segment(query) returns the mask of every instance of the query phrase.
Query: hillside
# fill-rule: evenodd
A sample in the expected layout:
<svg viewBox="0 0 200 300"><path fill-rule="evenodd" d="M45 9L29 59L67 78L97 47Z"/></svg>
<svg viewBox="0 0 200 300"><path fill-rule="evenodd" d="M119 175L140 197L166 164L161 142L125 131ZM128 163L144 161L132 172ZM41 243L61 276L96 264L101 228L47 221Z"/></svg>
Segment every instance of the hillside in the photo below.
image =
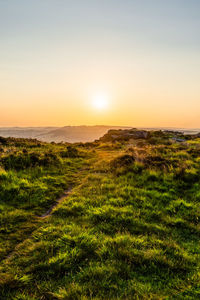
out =
<svg viewBox="0 0 200 300"><path fill-rule="evenodd" d="M112 129L97 141L88 143L61 144L51 144L32 139L0 138L0 259L0 299L36 300L41 299L184 299L198 299L200 295L200 273L199 247L200 229L199 219L200 211L200 135L185 135L181 132L166 131L124 130Z"/></svg>
<svg viewBox="0 0 200 300"><path fill-rule="evenodd" d="M75 126L53 127L0 127L0 136L4 137L25 138L31 138L36 139L40 141L47 142L67 142L71 143L82 142L92 142L101 137L109 130L114 129L112 130L124 129L128 129L131 127L110 126L106 126L101 125L97 126ZM180 131L180 132L191 135L197 134L200 130L200 129L186 129L182 128L178 129L174 128L141 128L141 130L153 131L160 130Z"/></svg>
<svg viewBox="0 0 200 300"><path fill-rule="evenodd" d="M125 128L127 127L111 126L65 126L63 127L12 127L8 128L4 127L0 128L0 136L4 137L27 138L34 138L44 142L68 142L72 143L79 142L90 142L100 138L103 135L110 129L116 129Z"/></svg>

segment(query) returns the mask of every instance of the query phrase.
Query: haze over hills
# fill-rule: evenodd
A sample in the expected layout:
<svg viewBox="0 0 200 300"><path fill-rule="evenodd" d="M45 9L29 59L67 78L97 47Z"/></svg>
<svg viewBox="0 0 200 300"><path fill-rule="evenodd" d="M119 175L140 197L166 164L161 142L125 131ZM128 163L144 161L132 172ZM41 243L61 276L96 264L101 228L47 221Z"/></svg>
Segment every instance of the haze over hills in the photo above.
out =
<svg viewBox="0 0 200 300"><path fill-rule="evenodd" d="M75 126L53 127L4 127L0 128L0 136L4 137L27 138L35 138L42 141L49 142L72 142L70 143L79 142L90 142L101 137L110 129L125 129L131 127L109 126L100 126Z"/></svg>
<svg viewBox="0 0 200 300"><path fill-rule="evenodd" d="M0 127L0 136L4 137L27 138L34 138L46 142L68 142L72 143L79 142L91 142L103 136L108 130L113 129L128 129L131 127L115 126L102 126L104 125L88 126L85 125L81 126L75 126L53 127ZM186 134L194 134L200 131L200 129L171 128L141 128L139 129L152 130L159 130L157 129L166 130L172 130L184 132Z"/></svg>
<svg viewBox="0 0 200 300"><path fill-rule="evenodd" d="M48 132L56 128L52 127L0 127L0 136L5 137L25 138L36 138L38 135L47 133Z"/></svg>

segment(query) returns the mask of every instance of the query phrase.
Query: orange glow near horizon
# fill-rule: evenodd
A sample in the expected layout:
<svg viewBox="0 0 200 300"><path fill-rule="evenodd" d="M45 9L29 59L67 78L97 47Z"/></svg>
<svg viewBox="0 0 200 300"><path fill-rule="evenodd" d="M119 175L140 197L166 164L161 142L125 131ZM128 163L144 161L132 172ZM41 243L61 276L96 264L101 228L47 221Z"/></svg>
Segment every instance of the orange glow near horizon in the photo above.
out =
<svg viewBox="0 0 200 300"><path fill-rule="evenodd" d="M120 1L116 4L115 0L105 1L24 1L16 2L3 1L0 5L1 16L0 21L1 34L0 45L0 126L54 126L77 125L111 125L141 127L171 127L200 128L200 53L199 30L200 26L199 5L196 0L194 5L184 2L180 7L180 1L173 1L173 5L165 1L145 1L145 5L139 1Z"/></svg>
<svg viewBox="0 0 200 300"><path fill-rule="evenodd" d="M187 75L181 74L182 81L177 83L174 78L179 76L179 71L174 72L172 78L162 75L162 69L159 71L160 75L156 74L151 74L151 79L148 74L138 69L127 75L126 79L117 74L114 64L100 77L96 76L92 78L89 69L87 76L83 77L83 73L79 72L76 77L68 77L60 75L59 78L53 75L44 77L44 72L36 78L32 73L31 78L20 78L10 81L7 87L0 82L0 99L4 99L0 103L0 126L54 126L77 125L111 125L141 127L187 127L189 128L200 127L199 118L200 105L199 98L199 87L195 78L183 86L181 83L187 81ZM99 81L99 86L105 87L102 93L96 87ZM65 78L68 84L63 83ZM11 84L12 89L8 88ZM112 68L115 72L111 72Z"/></svg>

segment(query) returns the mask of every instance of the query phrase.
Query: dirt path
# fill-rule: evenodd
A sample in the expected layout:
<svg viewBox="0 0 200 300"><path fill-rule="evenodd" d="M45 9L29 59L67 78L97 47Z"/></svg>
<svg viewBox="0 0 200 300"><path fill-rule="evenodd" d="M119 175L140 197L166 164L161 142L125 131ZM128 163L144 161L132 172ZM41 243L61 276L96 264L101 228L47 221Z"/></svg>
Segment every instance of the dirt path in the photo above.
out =
<svg viewBox="0 0 200 300"><path fill-rule="evenodd" d="M76 185L72 186L74 187L70 186L67 190L66 189L60 197L56 199L54 203L46 212L41 215L37 216L34 217L36 223L39 222L38 227L35 229L30 233L22 240L18 242L18 243L13 249L9 251L5 257L1 259L0 263L11 259L13 255L17 252L18 248L22 246L33 234L42 224L42 220L46 221L45 220L52 215L53 210L63 201L68 197L70 196L73 190L73 189ZM79 173L79 177L81 173L83 175L88 175L92 173L95 174L101 174L105 172L105 170L100 170L98 166L99 162L99 158L101 161L102 159L101 154L97 153L99 157L96 164L93 163L89 168L83 168ZM82 180L80 184L76 186L81 186L82 183L86 180L87 176L83 177L82 175ZM113 158L113 153L108 152L110 153L106 153L109 158ZM105 159L105 156L103 156L103 159ZM41 225L40 223L41 220Z"/></svg>
<svg viewBox="0 0 200 300"><path fill-rule="evenodd" d="M72 187L68 188L68 190L64 191L63 195L56 199L55 203L42 215L35 218L42 219L46 218L50 216L54 208L56 208L59 203L60 203L71 194L72 190ZM32 231L27 237L16 245L14 249L9 252L1 261L2 264L2 261L9 260L12 256L23 243L28 239L29 239L35 230ZM38 229L37 227L36 231Z"/></svg>
<svg viewBox="0 0 200 300"><path fill-rule="evenodd" d="M71 186L70 188L67 189L69 190L64 191L63 195L60 197L56 199L55 204L50 207L43 215L39 216L39 218L43 218L47 217L51 215L53 209L56 208L59 203L60 203L67 197L71 194L72 188Z"/></svg>

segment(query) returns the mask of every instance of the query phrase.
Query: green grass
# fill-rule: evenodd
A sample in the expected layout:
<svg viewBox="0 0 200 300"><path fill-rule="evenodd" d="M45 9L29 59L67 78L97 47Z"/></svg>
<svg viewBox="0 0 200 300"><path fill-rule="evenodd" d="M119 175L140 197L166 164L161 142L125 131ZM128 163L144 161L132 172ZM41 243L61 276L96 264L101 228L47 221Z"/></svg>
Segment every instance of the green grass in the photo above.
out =
<svg viewBox="0 0 200 300"><path fill-rule="evenodd" d="M35 229L41 221L36 217L43 214L50 206L54 204L56 199L66 190L78 182L76 174L83 168L84 164L83 151L78 156L78 150L75 148L76 156L72 152L68 153L70 149L65 145L56 146L45 144L36 144L33 150L31 142L22 141L24 146L18 145L20 140L16 140L12 146L12 139L10 144L5 146L2 154L0 158L0 163L1 167L0 172L0 240L1 245L0 250L0 258L2 258L14 249L14 247Z"/></svg>
<svg viewBox="0 0 200 300"><path fill-rule="evenodd" d="M200 163L198 151L199 143L189 143L185 145L171 144L163 146L162 142L151 144L147 142L132 148L124 142L120 146L114 147L110 144L90 144L85 147L81 145L72 146L77 150L68 149L66 153L74 153L62 156L66 145L56 145L42 144L33 151L39 153L39 161L43 159L46 151L54 153L51 162L45 167L38 164L21 169L12 167L7 170L2 162L0 192L1 206L0 215L3 231L1 231L1 247L2 259L0 271L0 294L3 299L159 299L198 299L200 295L200 259L200 249L199 245L200 231L199 219L200 211ZM44 212L66 188L73 185L72 193L56 207L48 218L42 219L36 217ZM27 141L26 148L29 154L32 150ZM8 251L12 254L5 258ZM54 154L57 157L55 164Z"/></svg>

